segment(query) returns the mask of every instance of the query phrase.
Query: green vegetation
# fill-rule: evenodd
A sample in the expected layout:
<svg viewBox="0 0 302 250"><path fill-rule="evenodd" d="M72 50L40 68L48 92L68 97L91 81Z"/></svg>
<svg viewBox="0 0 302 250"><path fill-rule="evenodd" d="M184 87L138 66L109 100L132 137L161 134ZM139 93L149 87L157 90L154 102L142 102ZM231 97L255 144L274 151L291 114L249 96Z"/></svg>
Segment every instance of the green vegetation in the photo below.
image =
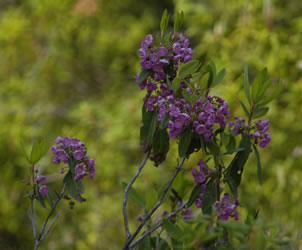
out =
<svg viewBox="0 0 302 250"><path fill-rule="evenodd" d="M86 142L89 152L96 162L96 175L94 180L87 185L84 196L88 201L77 205L71 211L64 203L66 209L40 249L120 249L124 241L122 210L123 182L128 183L143 157L139 144L139 133L143 92L139 90L135 81L135 73L139 71L138 48L145 35L158 30L161 14L166 7L170 14L182 9L185 14L183 29L195 48L194 57L205 62L215 61L218 69L225 67L228 71L223 81L215 90L218 94L222 93L234 113L244 115L243 109L237 105L244 95L241 72L248 64L250 80L254 78L265 65L273 80L273 85L277 85L279 79L283 79L283 88L280 97L268 105L270 109L269 116L272 141L261 155L262 175L262 186L258 184L257 159L252 157L247 164L241 183L239 194L241 204L259 211L259 216L268 224L274 226L275 230L272 234L287 236L299 245L302 217L301 181L302 145L302 97L302 6L298 0L286 1L258 0L254 1L232 0L227 1L217 0L134 1L68 0L17 0L0 2L0 122L0 156L2 167L0 187L0 246L4 249L31 249L33 245L29 206L25 199L31 168L22 152L21 140L27 151L34 139L45 137L49 147L57 136L77 137ZM158 191L167 180L176 166L177 145L172 142L165 164L156 169L149 161L134 189L146 196L152 186ZM50 151L38 164L46 175L60 169L51 163ZM137 226L136 216L143 211L133 202L128 203L131 229ZM181 175L176 181L175 188L183 181L190 180L189 172L196 163L197 156L187 163L188 174ZM48 212L41 207L37 215L42 219ZM62 176L58 174L49 176L50 180L55 181ZM246 212L244 208L240 212L244 220ZM168 30L173 30L171 16ZM261 249L260 241L257 249Z"/></svg>

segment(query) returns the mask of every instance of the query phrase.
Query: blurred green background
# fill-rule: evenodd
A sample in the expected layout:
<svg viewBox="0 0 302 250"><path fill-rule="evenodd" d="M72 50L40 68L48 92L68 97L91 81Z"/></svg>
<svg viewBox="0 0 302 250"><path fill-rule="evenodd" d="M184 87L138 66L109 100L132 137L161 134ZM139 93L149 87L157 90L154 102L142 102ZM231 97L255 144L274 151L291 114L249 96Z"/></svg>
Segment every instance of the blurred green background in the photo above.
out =
<svg viewBox="0 0 302 250"><path fill-rule="evenodd" d="M0 180L0 249L31 249L33 245L31 223L29 215L29 202L24 196L29 189L26 183L29 179L30 167L21 152L20 140L29 146L34 138L45 137L51 146L57 136L70 136L79 138L87 144L89 156L95 158L97 172L94 180L85 180L87 203L77 204L73 210L68 209L67 204L54 229L42 244L40 249L120 249L124 240L124 232L121 209L122 201L122 181L129 181L143 157L139 145L139 132L143 92L135 84L135 73L139 71L138 49L146 34L158 32L161 14L166 7L171 14L182 9L185 14L184 33L191 41L195 58L214 60L218 68L226 67L228 73L226 79L215 91L228 101L233 114L244 115L238 103L243 96L241 74L245 65L249 65L251 76L266 66L275 84L280 78L285 82L281 96L270 105L270 111L267 117L271 122L272 143L262 151L263 185L258 184L255 160L252 156L245 171L240 189L240 201L244 206L260 209L260 216L269 224L276 224L283 236L288 236L299 244L299 233L302 229L302 173L301 169L302 157L302 49L302 0L256 0L252 1L240 0L148 0L144 1L130 0L117 1L91 0L0 0L0 157L2 170ZM149 163L135 185L136 189L146 195L150 187L158 188L169 178L176 162L175 148L173 146L166 163L156 169ZM50 153L38 164L44 174L49 175L51 189L55 189L57 181L61 178L57 173L60 169L51 163ZM132 230L137 224L136 215L143 212L130 201L128 205ZM189 171L196 163L196 158L187 163L188 172L185 178L192 181ZM38 215L40 219L48 212L38 207Z"/></svg>

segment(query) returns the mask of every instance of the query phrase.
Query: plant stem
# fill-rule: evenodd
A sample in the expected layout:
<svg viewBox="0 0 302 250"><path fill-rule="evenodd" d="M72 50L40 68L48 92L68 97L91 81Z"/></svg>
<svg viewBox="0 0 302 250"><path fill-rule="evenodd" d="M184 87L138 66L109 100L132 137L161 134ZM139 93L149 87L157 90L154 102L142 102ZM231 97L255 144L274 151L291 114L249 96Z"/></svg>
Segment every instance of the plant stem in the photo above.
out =
<svg viewBox="0 0 302 250"><path fill-rule="evenodd" d="M144 159L136 172L134 176L130 182L126 187L124 194L123 205L123 210L124 222L126 234L126 238L128 239L131 235L130 233L128 221L126 208L128 196L129 191L131 187L139 175L146 163L148 159L150 154L150 150L148 150Z"/></svg>
<svg viewBox="0 0 302 250"><path fill-rule="evenodd" d="M141 235L137 240L132 243L129 247L130 248L134 247L140 241L149 235L163 225L161 220L157 225L152 228ZM174 211L169 214L168 215L165 219L169 220L170 219L175 216L187 205L188 201L187 201L183 203L178 209Z"/></svg>
<svg viewBox="0 0 302 250"><path fill-rule="evenodd" d="M143 220L136 230L127 240L123 248L124 250L129 249L129 246L134 239L146 223L153 214L158 208L161 204L173 182L177 175L180 171L181 170L184 163L186 157L183 157L180 164L177 167L173 175L163 192L159 199L150 211L144 218Z"/></svg>

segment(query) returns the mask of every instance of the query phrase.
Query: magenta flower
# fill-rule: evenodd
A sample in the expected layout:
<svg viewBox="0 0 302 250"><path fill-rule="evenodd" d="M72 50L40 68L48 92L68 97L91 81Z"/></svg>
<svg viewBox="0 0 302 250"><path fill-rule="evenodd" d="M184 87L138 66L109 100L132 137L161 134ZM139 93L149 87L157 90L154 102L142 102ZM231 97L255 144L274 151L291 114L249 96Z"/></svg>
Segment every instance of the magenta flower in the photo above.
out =
<svg viewBox="0 0 302 250"><path fill-rule="evenodd" d="M39 191L41 195L47 195L49 191L49 187L45 185L44 185L40 187Z"/></svg>

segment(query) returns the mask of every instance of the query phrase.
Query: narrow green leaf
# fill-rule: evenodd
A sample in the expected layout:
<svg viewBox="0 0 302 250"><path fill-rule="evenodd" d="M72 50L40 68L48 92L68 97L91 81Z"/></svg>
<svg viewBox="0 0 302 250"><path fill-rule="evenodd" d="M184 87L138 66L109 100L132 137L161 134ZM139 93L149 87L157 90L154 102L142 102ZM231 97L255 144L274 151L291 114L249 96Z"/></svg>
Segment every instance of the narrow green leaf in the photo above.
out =
<svg viewBox="0 0 302 250"><path fill-rule="evenodd" d="M173 90L173 85L172 85L168 75L167 73L166 80L167 84L170 89Z"/></svg>
<svg viewBox="0 0 302 250"><path fill-rule="evenodd" d="M188 127L181 136L179 141L178 150L179 155L181 158L185 156L186 155L191 142L192 136L192 132L191 127Z"/></svg>
<svg viewBox="0 0 302 250"><path fill-rule="evenodd" d="M223 145L225 146L228 145L228 144L230 140L230 136L228 134L224 133L220 133L220 136L222 144Z"/></svg>
<svg viewBox="0 0 302 250"><path fill-rule="evenodd" d="M53 207L54 203L53 196L52 198L50 191L47 195L47 199L49 204L51 208Z"/></svg>
<svg viewBox="0 0 302 250"><path fill-rule="evenodd" d="M275 98L279 96L282 90L282 85L280 82L274 92L270 95L265 96L259 104L259 105L263 106L269 103L275 99Z"/></svg>
<svg viewBox="0 0 302 250"><path fill-rule="evenodd" d="M177 77L175 77L173 81L173 91L175 92L179 89L181 81L181 79Z"/></svg>
<svg viewBox="0 0 302 250"><path fill-rule="evenodd" d="M162 129L166 128L170 119L170 117L168 113L167 113L164 118L160 124L160 129Z"/></svg>
<svg viewBox="0 0 302 250"><path fill-rule="evenodd" d="M231 150L224 153L222 154L224 155L236 153L242 151L246 150L244 149L246 148L233 148L235 149L231 149Z"/></svg>
<svg viewBox="0 0 302 250"><path fill-rule="evenodd" d="M236 140L234 136L232 135L230 135L229 141L225 148L226 148L227 151L231 151L232 149L236 148Z"/></svg>
<svg viewBox="0 0 302 250"><path fill-rule="evenodd" d="M72 174L75 174L75 164L72 158L69 158L68 163L69 168Z"/></svg>
<svg viewBox="0 0 302 250"><path fill-rule="evenodd" d="M202 73L200 72L195 72L197 73L193 73L192 76L192 81L195 82L199 82L200 81L202 77Z"/></svg>
<svg viewBox="0 0 302 250"><path fill-rule="evenodd" d="M143 208L146 208L146 202L144 198L132 187L131 187L128 194L129 194L129 197L138 205ZM127 185L128 184L124 182L122 183L123 189L125 189Z"/></svg>
<svg viewBox="0 0 302 250"><path fill-rule="evenodd" d="M176 240L181 240L182 238L182 234L183 234L180 228L175 225L168 220L167 219L163 219L163 220L162 224L164 228L171 237Z"/></svg>
<svg viewBox="0 0 302 250"><path fill-rule="evenodd" d="M140 83L147 79L147 78L151 73L151 71L143 70L142 70L139 76L137 84L138 83Z"/></svg>
<svg viewBox="0 0 302 250"><path fill-rule="evenodd" d="M261 117L265 115L266 115L269 110L269 108L267 107L262 107L264 108L256 109L257 110L253 113L252 118L255 119Z"/></svg>
<svg viewBox="0 0 302 250"><path fill-rule="evenodd" d="M188 202L187 207L190 207L195 201L198 197L202 191L202 186L201 184L197 184L192 191Z"/></svg>
<svg viewBox="0 0 302 250"><path fill-rule="evenodd" d="M20 144L24 155L29 163L31 164L31 163L29 155L26 150L24 145L22 141L20 141Z"/></svg>
<svg viewBox="0 0 302 250"><path fill-rule="evenodd" d="M73 177L75 177L74 176L71 171L68 171L68 172L65 176L63 180L63 181L66 185L67 189L72 197L76 200L80 202L82 202L86 200L82 197L76 184Z"/></svg>
<svg viewBox="0 0 302 250"><path fill-rule="evenodd" d="M40 194L38 185L35 185L35 190L36 196L40 203L43 208L47 208L45 203L44 200L43 196Z"/></svg>
<svg viewBox="0 0 302 250"><path fill-rule="evenodd" d="M250 87L248 73L248 69L247 65L244 69L243 78L243 83L246 97L250 105L251 105Z"/></svg>
<svg viewBox="0 0 302 250"><path fill-rule="evenodd" d="M227 169L225 179L229 185L231 190L232 191L235 198L238 196L237 189L240 184L243 171L245 165L248 159L250 152L251 147L251 143L250 138L248 134L244 134L240 143L239 148L244 148L245 150L238 152L233 159Z"/></svg>
<svg viewBox="0 0 302 250"><path fill-rule="evenodd" d="M257 162L257 172L259 180L260 185L262 185L262 176L261 165L260 156L259 152L257 148L254 144L252 144L255 154Z"/></svg>
<svg viewBox="0 0 302 250"><path fill-rule="evenodd" d="M147 140L150 128L151 120L152 120L153 112L147 111L146 110L144 106L143 105L142 112L142 125L140 131L140 144L143 145L146 141Z"/></svg>
<svg viewBox="0 0 302 250"><path fill-rule="evenodd" d="M209 64L208 64L206 69L208 70L206 71L210 73L207 85L207 88L210 88L216 76L216 66L214 62L212 61L210 61Z"/></svg>
<svg viewBox="0 0 302 250"><path fill-rule="evenodd" d="M207 184L205 192L203 193L202 200L202 208L203 214L211 214L213 204L217 199L217 192L216 183L215 179L211 178L209 182Z"/></svg>
<svg viewBox="0 0 302 250"><path fill-rule="evenodd" d="M166 31L166 25L168 16L168 12L166 8L163 13L160 25L160 27L162 34Z"/></svg>
<svg viewBox="0 0 302 250"><path fill-rule="evenodd" d="M192 104L192 100L191 96L188 92L188 91L184 89L182 92L183 93L183 97L191 104Z"/></svg>
<svg viewBox="0 0 302 250"><path fill-rule="evenodd" d="M41 156L40 145L38 141L35 141L33 144L31 153L30 158L30 162L33 164L35 164L40 160Z"/></svg>
<svg viewBox="0 0 302 250"><path fill-rule="evenodd" d="M196 71L199 66L199 61L197 60L193 60L188 62L187 62L181 65L177 73L180 78L183 79L189 76Z"/></svg>
<svg viewBox="0 0 302 250"><path fill-rule="evenodd" d="M148 135L148 144L151 145L153 141L154 136L157 126L158 122L157 118L158 114L158 112L153 112L152 119L150 125L150 127Z"/></svg>
<svg viewBox="0 0 302 250"><path fill-rule="evenodd" d="M226 71L224 67L217 75L214 80L211 84L211 88L212 88L218 84L222 81L226 74Z"/></svg>
<svg viewBox="0 0 302 250"><path fill-rule="evenodd" d="M41 139L39 142L40 148L40 158L44 156L44 155L48 153L49 147L49 146L46 140L45 139Z"/></svg>
<svg viewBox="0 0 302 250"><path fill-rule="evenodd" d="M261 93L264 87L265 87L264 83L268 80L267 69L268 68L264 68L256 77L252 85L252 99L255 104L258 102L261 95Z"/></svg>
<svg viewBox="0 0 302 250"><path fill-rule="evenodd" d="M80 194L84 194L85 191L84 186L81 180L80 180L76 182L75 182L77 189L78 190Z"/></svg>
<svg viewBox="0 0 302 250"><path fill-rule="evenodd" d="M242 101L240 101L240 103L243 109L246 116L249 117L249 111L248 110Z"/></svg>
<svg viewBox="0 0 302 250"><path fill-rule="evenodd" d="M219 147L214 140L210 140L212 141L207 142L207 146L212 154L216 156L219 156L220 152L220 148Z"/></svg>

